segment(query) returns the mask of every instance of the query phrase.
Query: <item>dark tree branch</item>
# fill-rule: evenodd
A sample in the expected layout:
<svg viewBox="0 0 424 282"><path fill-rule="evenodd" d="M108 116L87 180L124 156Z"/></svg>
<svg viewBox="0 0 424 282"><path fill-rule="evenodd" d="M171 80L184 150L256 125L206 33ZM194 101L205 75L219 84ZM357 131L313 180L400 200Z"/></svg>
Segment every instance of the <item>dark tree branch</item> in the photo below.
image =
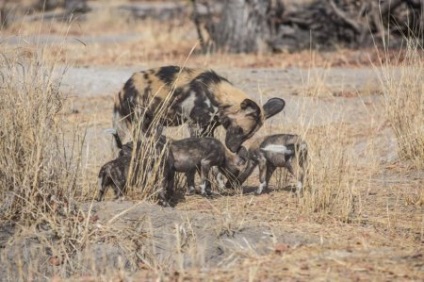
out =
<svg viewBox="0 0 424 282"><path fill-rule="evenodd" d="M328 0L328 4L329 3L332 10L339 18L343 20L343 22L353 29L357 34L362 34L362 29L359 23L349 18L346 13L339 9L333 0Z"/></svg>

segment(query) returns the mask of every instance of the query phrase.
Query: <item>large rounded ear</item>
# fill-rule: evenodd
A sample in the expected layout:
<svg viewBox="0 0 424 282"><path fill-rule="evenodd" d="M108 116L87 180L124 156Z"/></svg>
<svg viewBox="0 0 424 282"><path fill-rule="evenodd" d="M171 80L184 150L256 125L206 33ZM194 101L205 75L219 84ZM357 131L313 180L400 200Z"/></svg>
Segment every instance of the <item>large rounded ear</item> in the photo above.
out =
<svg viewBox="0 0 424 282"><path fill-rule="evenodd" d="M270 98L263 106L265 120L275 115L283 110L285 106L285 102L283 99L279 98Z"/></svg>
<svg viewBox="0 0 424 282"><path fill-rule="evenodd" d="M257 118L260 116L261 110L259 106L252 100L248 99L245 99L240 105L241 110L243 111L246 116L251 116Z"/></svg>

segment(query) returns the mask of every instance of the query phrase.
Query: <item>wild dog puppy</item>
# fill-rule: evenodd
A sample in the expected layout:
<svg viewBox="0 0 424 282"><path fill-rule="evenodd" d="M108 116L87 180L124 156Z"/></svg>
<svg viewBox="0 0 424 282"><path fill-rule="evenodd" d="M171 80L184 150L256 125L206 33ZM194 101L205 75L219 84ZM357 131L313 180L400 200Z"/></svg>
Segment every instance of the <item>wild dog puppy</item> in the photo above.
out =
<svg viewBox="0 0 424 282"><path fill-rule="evenodd" d="M115 195L115 200L123 197L126 188L126 184L132 155L133 151L133 142L128 143L123 145L120 139L115 138L116 146L120 149L118 156L114 160L110 161L103 165L99 172L98 179L98 184L99 190L98 194L97 201L102 201L105 193L106 193L109 187L112 187ZM109 129L105 131L115 136L117 132L113 129ZM140 148L142 144L138 143L138 148Z"/></svg>
<svg viewBox="0 0 424 282"><path fill-rule="evenodd" d="M187 191L189 195L195 192L195 175L196 171L200 171L201 183L200 187L202 195L212 195L211 184L209 178L209 172L212 167L217 167L219 171L227 177L227 179L233 179L238 172L238 167L245 161L237 156L238 155L231 152L217 139L210 137L202 137L200 138L193 137L180 140L176 140L169 142L169 151L173 162L169 167L176 172L183 172L186 174L188 187Z"/></svg>
<svg viewBox="0 0 424 282"><path fill-rule="evenodd" d="M262 125L265 119L269 118L282 111L285 105L285 100L278 98L272 98L261 108L242 91L234 86L226 79L211 70L207 70L188 68L183 68L176 66L167 66L134 73L115 98L113 124L121 139L125 138L134 120L138 118L141 122L141 130L147 134L151 134L154 130L158 130L160 135L162 126L176 126L188 123L191 137L198 136L213 136L215 128L221 125L226 129L225 146L233 152L237 152L244 141L252 137Z"/></svg>
<svg viewBox="0 0 424 282"><path fill-rule="evenodd" d="M102 166L99 172L98 179L98 183L99 189L98 194L97 201L102 201L105 193L109 187L113 188L116 200L122 197L125 191L127 178L128 173L131 159L131 153L129 154L123 154L119 156L115 159L106 163L106 164Z"/></svg>
<svg viewBox="0 0 424 282"><path fill-rule="evenodd" d="M306 142L302 138L297 135L287 134L277 134L259 138L255 140L249 148L246 156L248 160L245 170L237 177L238 182L242 184L251 174L256 166L259 166L259 176L260 184L255 194L261 194L264 189L267 189L271 176L277 167L285 167L294 178L295 175L292 164L293 159L297 158L298 163L301 170L297 179L296 190L297 195L300 196L303 189L304 179L307 167L307 158L308 150Z"/></svg>

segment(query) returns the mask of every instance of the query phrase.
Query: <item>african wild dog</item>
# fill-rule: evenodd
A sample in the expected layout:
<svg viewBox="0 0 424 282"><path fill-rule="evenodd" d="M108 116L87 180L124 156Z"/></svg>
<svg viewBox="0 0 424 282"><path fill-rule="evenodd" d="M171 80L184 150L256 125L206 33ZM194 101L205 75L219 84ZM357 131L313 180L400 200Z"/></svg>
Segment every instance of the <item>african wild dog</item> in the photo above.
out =
<svg viewBox="0 0 424 282"><path fill-rule="evenodd" d="M261 127L265 119L269 118L282 111L285 105L285 100L278 98L272 98L261 108L242 91L234 86L226 79L211 70L206 70L187 68L181 68L177 66L167 66L134 73L115 98L113 125L121 138L125 138L132 122L138 116L141 121L141 130L148 134L152 133L153 127L157 128L154 122L156 118L161 125L158 130L160 135L161 126L177 126L186 123L189 127L191 136L213 136L215 128L221 125L226 129L225 145L233 152L237 152L244 141L252 137L255 132Z"/></svg>
<svg viewBox="0 0 424 282"><path fill-rule="evenodd" d="M112 187L115 195L115 199L118 199L122 197L126 189L127 180L131 159L133 148L133 142L123 145L119 139L116 139L116 145L119 149L119 155L113 160L108 162L102 166L99 172L98 177L98 187L99 189L98 194L97 201L102 201L105 193L106 193L108 188ZM105 131L113 135L116 135L116 131L113 129L109 129Z"/></svg>
<svg viewBox="0 0 424 282"><path fill-rule="evenodd" d="M211 195L211 184L209 178L209 172L212 167L217 167L219 171L227 177L227 179L233 179L237 173L237 169L244 161L236 154L231 152L218 140L212 137L192 137L179 140L176 140L169 142L169 147L173 162L169 167L176 172L183 172L186 174L188 187L188 193L191 194L195 192L195 182L194 184L196 170L200 172L201 180L201 194Z"/></svg>
<svg viewBox="0 0 424 282"><path fill-rule="evenodd" d="M115 199L121 198L125 191L127 179L131 158L131 154L122 154L115 159L106 163L106 164L102 166L99 172L98 179L98 183L99 189L98 194L97 201L102 201L105 193L109 187L113 188L115 195Z"/></svg>
<svg viewBox="0 0 424 282"><path fill-rule="evenodd" d="M264 189L267 189L271 176L277 167L285 167L294 178L295 174L292 165L292 160L296 157L301 171L297 180L296 189L297 196L300 196L303 190L304 180L307 168L307 161L308 147L305 141L297 135L287 134L277 134L259 138L253 141L247 152L247 164L245 170L236 178L241 185L246 180L253 171L256 166L259 166L259 174L260 184L255 194L261 194Z"/></svg>

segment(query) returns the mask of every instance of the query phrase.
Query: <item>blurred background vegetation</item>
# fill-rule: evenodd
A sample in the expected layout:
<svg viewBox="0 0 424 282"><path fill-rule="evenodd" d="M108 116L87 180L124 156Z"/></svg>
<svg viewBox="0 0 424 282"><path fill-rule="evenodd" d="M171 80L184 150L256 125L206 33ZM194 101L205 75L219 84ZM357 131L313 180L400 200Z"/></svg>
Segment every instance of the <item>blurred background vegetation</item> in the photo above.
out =
<svg viewBox="0 0 424 282"><path fill-rule="evenodd" d="M126 12L128 20L149 19L164 21L190 19L197 33L202 52L208 52L218 50L237 53L294 51L304 49L315 49L326 50L341 47L355 48L368 47L376 45L388 48L402 48L406 38L414 38L422 43L424 26L424 5L422 0L380 0L376 1L358 0L304 0L300 1L286 0L197 0L163 1L157 0L143 1L131 0L127 1L73 0L3 0L0 5L0 22L3 29L26 16L29 22L40 18L40 12L44 12L43 19L56 19L62 21L77 20L82 22L102 8L112 6L122 14Z"/></svg>

